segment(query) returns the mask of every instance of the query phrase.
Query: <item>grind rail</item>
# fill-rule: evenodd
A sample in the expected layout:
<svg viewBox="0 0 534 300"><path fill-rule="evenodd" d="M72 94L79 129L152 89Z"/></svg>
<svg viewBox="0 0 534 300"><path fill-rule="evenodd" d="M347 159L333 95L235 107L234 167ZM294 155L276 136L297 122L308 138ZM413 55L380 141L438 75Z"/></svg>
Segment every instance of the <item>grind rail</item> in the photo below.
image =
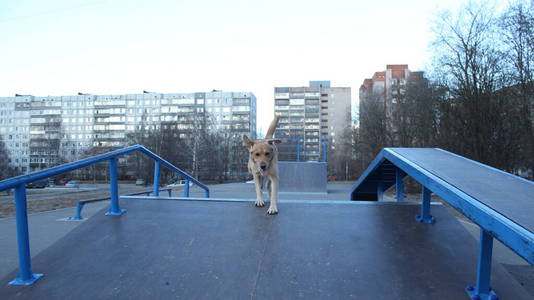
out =
<svg viewBox="0 0 534 300"><path fill-rule="evenodd" d="M72 220L81 221L87 219L83 217L82 216L82 211L85 204L109 200L111 199L111 196L101 197L96 198L79 200L77 203L76 212L76 216L67 218L67 220ZM132 193L130 193L123 196L128 196L145 195L148 197L152 192L153 194L153 190L146 190L148 191L144 191ZM172 195L172 188L167 188L163 189L159 189L159 192L167 191L169 197L173 196ZM184 195L184 197L189 197L189 195Z"/></svg>

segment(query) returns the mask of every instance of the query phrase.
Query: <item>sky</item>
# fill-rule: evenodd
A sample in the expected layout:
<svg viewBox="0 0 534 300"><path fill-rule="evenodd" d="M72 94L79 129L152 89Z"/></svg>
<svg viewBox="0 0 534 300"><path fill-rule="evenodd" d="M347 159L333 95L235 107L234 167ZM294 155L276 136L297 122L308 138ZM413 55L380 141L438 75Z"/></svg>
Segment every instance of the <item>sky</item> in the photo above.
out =
<svg viewBox="0 0 534 300"><path fill-rule="evenodd" d="M332 86L351 87L353 104L358 103L358 89L364 79L372 76L374 72L385 70L387 64L408 64L412 71L425 70L430 58L429 43L433 38L431 30L433 20L439 11L445 9L457 10L464 1L442 0L367 1L345 0L272 0L268 1L248 0L209 1L205 0L117 0L113 1L91 0L2 0L0 4L0 97L12 96L16 93L43 96L75 95L79 92L95 94L115 94L140 93L144 90L161 93L209 92L214 89L226 91L251 91L257 96L257 124L264 132L274 115L274 86L307 86L310 80L330 80Z"/></svg>

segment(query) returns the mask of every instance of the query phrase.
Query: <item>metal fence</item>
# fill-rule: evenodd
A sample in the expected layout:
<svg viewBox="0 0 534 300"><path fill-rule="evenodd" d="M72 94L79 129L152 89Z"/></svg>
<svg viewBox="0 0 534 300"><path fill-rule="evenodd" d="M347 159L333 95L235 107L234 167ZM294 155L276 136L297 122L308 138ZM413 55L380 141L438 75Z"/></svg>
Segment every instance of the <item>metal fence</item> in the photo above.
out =
<svg viewBox="0 0 534 300"><path fill-rule="evenodd" d="M281 141L281 143L277 144L278 152L280 161L312 161L327 162L327 149L328 142L327 138L323 136L320 141L307 141L300 137L288 138L275 138Z"/></svg>
<svg viewBox="0 0 534 300"><path fill-rule="evenodd" d="M32 182L65 173L104 161L109 161L110 179L110 195L111 203L110 210L105 214L109 216L116 216L121 215L127 211L120 208L119 204L118 181L118 168L117 157L139 151L155 161L153 191L154 197L159 196L159 180L160 164L181 175L186 181L184 188L185 195L189 197L189 186L190 182L201 188L205 191L205 197L209 199L209 188L187 173L178 168L152 152L141 145L136 145L94 156L74 162L54 167L29 174L15 177L0 181L0 191L2 191L14 188L15 193L16 220L19 258L19 272L16 278L9 285L31 285L44 274L32 274L29 241L26 190L26 184Z"/></svg>

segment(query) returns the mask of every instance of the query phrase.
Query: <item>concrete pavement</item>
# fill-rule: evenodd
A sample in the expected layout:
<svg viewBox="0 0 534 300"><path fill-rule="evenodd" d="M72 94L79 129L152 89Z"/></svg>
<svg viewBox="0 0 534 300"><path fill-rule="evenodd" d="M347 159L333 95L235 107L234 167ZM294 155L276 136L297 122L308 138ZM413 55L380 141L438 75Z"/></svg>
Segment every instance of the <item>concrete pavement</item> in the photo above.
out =
<svg viewBox="0 0 534 300"><path fill-rule="evenodd" d="M34 257L71 231L84 221L57 221L61 219L74 216L76 211L76 207L67 208L30 214L28 216L28 221L30 241L30 252L32 257ZM18 268L18 249L15 217L0 219L0 279L9 273ZM93 203L85 205L83 212L83 216L87 218L92 216L99 211L109 206L109 201ZM36 274L40 270L34 270Z"/></svg>

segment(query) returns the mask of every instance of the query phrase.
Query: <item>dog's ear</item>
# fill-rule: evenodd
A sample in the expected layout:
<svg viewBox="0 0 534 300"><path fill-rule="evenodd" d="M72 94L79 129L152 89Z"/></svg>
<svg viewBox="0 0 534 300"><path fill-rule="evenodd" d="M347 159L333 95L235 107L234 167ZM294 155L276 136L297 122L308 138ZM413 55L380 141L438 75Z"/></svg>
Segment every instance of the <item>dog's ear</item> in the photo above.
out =
<svg viewBox="0 0 534 300"><path fill-rule="evenodd" d="M273 145L277 143L281 143L283 141L276 139L271 139L267 141L269 143L267 144Z"/></svg>
<svg viewBox="0 0 534 300"><path fill-rule="evenodd" d="M247 135L243 135L243 145L248 148L252 147L254 144L254 142L249 139Z"/></svg>

